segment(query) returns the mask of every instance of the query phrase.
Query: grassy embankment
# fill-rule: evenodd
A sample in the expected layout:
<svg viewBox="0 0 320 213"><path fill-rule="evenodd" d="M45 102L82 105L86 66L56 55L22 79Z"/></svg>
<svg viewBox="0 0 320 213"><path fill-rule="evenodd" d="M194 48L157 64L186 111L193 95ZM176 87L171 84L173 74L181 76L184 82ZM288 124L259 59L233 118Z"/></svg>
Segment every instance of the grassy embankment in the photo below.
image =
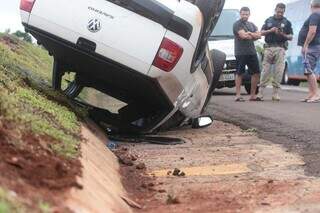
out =
<svg viewBox="0 0 320 213"><path fill-rule="evenodd" d="M0 33L0 143L2 142L1 129L8 124L15 127L13 131L15 135L5 135L5 141L22 150L25 142L22 135L31 134L35 137L39 136L49 138L55 143L47 144L48 149L56 156L63 159L75 159L79 156L80 132L80 124L76 115L68 106L68 101L58 93L51 90L49 86L52 64L52 59L44 49L36 45L21 41L17 38ZM19 204L19 196L11 196L12 192L5 186L0 186L0 213L7 212L24 212L24 206ZM49 209L48 205L39 201L38 206L38 210L44 212Z"/></svg>

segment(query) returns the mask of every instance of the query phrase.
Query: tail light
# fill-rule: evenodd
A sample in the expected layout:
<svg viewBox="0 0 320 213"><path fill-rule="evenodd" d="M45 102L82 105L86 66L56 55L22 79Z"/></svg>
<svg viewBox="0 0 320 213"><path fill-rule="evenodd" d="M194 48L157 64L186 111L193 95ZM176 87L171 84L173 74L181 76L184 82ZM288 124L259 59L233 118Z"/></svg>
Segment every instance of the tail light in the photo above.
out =
<svg viewBox="0 0 320 213"><path fill-rule="evenodd" d="M166 72L170 72L175 66L179 60L182 55L183 51L183 48L179 46L179 45L172 41L167 38L164 38L161 44L157 54L154 60L153 65Z"/></svg>
<svg viewBox="0 0 320 213"><path fill-rule="evenodd" d="M33 6L36 0L21 0L20 3L20 9L27 12L31 13Z"/></svg>

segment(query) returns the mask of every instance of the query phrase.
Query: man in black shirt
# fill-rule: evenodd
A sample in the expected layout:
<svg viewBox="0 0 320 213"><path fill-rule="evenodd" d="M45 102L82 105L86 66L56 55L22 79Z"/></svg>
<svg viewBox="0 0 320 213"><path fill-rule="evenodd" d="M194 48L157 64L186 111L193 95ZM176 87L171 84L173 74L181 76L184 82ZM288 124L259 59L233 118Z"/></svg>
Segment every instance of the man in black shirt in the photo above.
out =
<svg viewBox="0 0 320 213"><path fill-rule="evenodd" d="M287 42L293 38L293 31L292 27L291 22L284 17L286 7L284 3L280 3L276 5L275 12L274 16L268 18L265 22L263 26L261 31L261 35L265 36L265 47L263 64L263 68L260 81L260 91L258 96L262 101L264 91L271 77L273 77L272 79L273 91L272 100L276 101L280 101L280 97L278 91L280 88L280 84L282 80L283 74L285 67L285 53L287 45ZM272 65L274 66L274 72L271 71Z"/></svg>
<svg viewBox="0 0 320 213"><path fill-rule="evenodd" d="M305 70L304 73L307 77L309 86L309 94L306 99L302 100L305 102L310 103L320 102L320 97L318 93L318 89L317 80L316 76L314 72L318 61L320 57L320 0L312 0L311 7L312 13L301 28L298 39L298 45L302 47L302 55L304 62L304 66Z"/></svg>
<svg viewBox="0 0 320 213"><path fill-rule="evenodd" d="M250 101L256 101L257 99L256 94L256 90L259 79L260 74L260 70L259 63L256 50L253 42L261 37L257 27L253 23L248 21L250 14L250 10L247 6L240 9L240 20L234 23L233 28L233 32L235 36L235 54L237 66L236 77L236 101L243 101L245 100L241 97L241 93L242 76L245 72L247 66L250 74L252 75L251 80L251 94Z"/></svg>

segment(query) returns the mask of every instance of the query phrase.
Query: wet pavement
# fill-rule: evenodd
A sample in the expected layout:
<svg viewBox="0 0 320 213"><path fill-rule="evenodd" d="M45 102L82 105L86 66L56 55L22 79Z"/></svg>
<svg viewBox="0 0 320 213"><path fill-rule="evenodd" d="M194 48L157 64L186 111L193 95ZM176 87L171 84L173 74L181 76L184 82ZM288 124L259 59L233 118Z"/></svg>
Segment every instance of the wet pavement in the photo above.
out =
<svg viewBox="0 0 320 213"><path fill-rule="evenodd" d="M306 175L313 176L320 176L320 103L311 104L299 102L307 95L306 90L299 87L285 87L285 90L281 92L282 99L280 103L271 101L271 89L268 90L264 102L255 102L234 103L234 89L226 89L218 90L213 98L207 112L213 113L216 119L230 122L245 128L256 128L261 138L268 140L276 144L280 144L291 152L295 153L302 157L306 164L305 171Z"/></svg>

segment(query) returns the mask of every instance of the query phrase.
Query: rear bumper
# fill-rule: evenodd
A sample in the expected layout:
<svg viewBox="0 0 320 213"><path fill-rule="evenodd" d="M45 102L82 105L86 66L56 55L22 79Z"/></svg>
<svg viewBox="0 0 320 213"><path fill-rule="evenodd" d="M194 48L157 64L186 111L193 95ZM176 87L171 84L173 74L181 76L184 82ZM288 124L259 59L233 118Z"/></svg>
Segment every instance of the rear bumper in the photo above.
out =
<svg viewBox="0 0 320 213"><path fill-rule="evenodd" d="M91 87L96 89L128 104L133 104L144 112L152 114L151 112L165 112L165 114L173 110L174 106L162 88L157 80L116 62L94 52L94 50L84 49L70 42L51 34L31 26L24 24L26 31L32 34L49 52L54 57L68 66L68 70L75 72L81 76L84 86Z"/></svg>

